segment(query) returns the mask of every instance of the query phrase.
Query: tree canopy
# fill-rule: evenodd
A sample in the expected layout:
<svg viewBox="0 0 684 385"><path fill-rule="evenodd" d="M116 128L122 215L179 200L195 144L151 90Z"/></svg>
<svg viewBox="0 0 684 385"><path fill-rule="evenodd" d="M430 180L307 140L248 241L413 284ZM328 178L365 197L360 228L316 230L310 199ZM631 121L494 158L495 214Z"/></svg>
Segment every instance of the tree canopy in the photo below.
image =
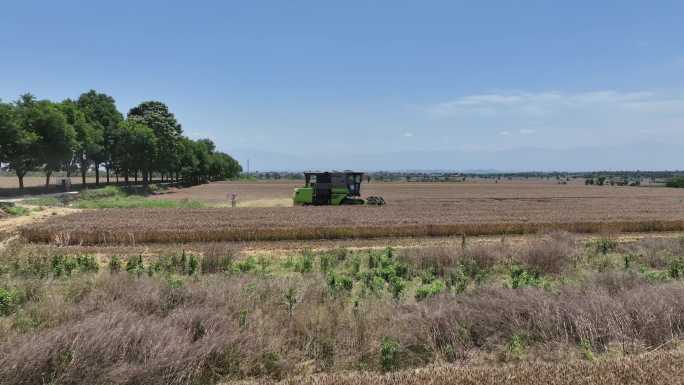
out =
<svg viewBox="0 0 684 385"><path fill-rule="evenodd" d="M214 143L208 139L193 140L184 136L181 125L166 105L159 101L146 101L131 109L125 118L117 109L113 97L90 90L74 101L69 99L57 103L46 100L37 100L32 94L25 94L13 103L0 103L0 161L6 168L15 172L23 189L23 177L30 171L43 171L46 176L46 186L49 185L50 177L55 171L66 171L68 176L78 168L85 184L87 171L94 170L98 184L100 167L105 167L108 183L111 170L128 182L131 175L137 180L139 174L144 184L148 183L153 174L173 180L191 184L237 177L242 170L238 162L227 154L217 151Z"/></svg>

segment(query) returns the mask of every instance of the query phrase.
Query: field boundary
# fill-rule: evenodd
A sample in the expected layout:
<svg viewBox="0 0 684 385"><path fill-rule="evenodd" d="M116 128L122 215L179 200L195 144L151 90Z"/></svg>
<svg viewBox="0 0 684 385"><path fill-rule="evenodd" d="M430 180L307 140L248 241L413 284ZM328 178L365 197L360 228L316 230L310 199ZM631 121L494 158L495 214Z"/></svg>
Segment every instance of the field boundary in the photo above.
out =
<svg viewBox="0 0 684 385"><path fill-rule="evenodd" d="M475 236L500 235L517 235L534 234L560 230L581 234L602 234L668 232L684 231L684 220L663 221L655 220L648 221L560 222L532 223L527 222L511 223L485 223L439 224L383 226L290 227L260 228L191 228L187 230L171 230L162 228L105 230L95 228L91 229L65 230L48 226L27 226L20 229L21 235L31 243L54 243L62 245L94 245L150 243L222 242L259 241L354 239L414 237Z"/></svg>

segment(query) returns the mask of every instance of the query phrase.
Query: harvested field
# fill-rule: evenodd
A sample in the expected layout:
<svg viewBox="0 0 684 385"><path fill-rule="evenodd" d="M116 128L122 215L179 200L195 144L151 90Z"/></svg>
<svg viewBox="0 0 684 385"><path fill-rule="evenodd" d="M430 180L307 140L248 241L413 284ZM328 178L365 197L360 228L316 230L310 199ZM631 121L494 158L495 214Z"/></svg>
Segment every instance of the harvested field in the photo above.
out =
<svg viewBox="0 0 684 385"><path fill-rule="evenodd" d="M32 242L48 242L60 238L60 242L92 244L158 242L287 240L466 235L523 234L558 229L579 233L675 231L684 231L684 191L664 188L614 188L528 184L493 185L429 184L376 184L372 193L386 196L389 203L383 207L272 207L196 209L139 209L87 211L24 228L23 235Z"/></svg>
<svg viewBox="0 0 684 385"><path fill-rule="evenodd" d="M577 199L590 199L597 200L604 199L677 197L684 203L684 192L675 189L634 187L586 186L579 184L560 185L553 181L533 180L526 181L520 180L496 182L482 181L462 183L390 183L374 182L362 184L361 190L364 196L383 196L390 205L441 205L463 200L538 200L543 201ZM302 186L303 181L259 181L255 182L218 182L187 188L173 188L153 198L158 199L194 199L212 204L227 204L231 193L237 194L239 204L256 201L291 199L294 188Z"/></svg>

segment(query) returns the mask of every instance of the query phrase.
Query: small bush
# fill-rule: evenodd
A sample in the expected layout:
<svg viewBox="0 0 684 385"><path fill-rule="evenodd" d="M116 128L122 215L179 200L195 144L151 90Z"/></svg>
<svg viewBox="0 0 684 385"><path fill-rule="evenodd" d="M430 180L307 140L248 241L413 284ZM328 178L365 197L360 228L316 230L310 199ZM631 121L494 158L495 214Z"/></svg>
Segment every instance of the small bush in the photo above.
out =
<svg viewBox="0 0 684 385"><path fill-rule="evenodd" d="M17 293L12 290L8 290L4 288L0 287L0 316L7 316L13 313L15 309L17 302Z"/></svg>
<svg viewBox="0 0 684 385"><path fill-rule="evenodd" d="M600 254L605 255L611 252L616 251L618 244L615 240L607 237L602 237L595 240L589 244L593 251Z"/></svg>
<svg viewBox="0 0 684 385"><path fill-rule="evenodd" d="M530 272L520 267L514 266L511 270L510 276L511 280L511 287L515 289L519 288L528 287L537 287L541 286L542 282L538 273L534 272Z"/></svg>
<svg viewBox="0 0 684 385"><path fill-rule="evenodd" d="M314 258L313 254L309 251L305 250L302 254L296 261L294 265L294 271L301 273L307 273L312 271L313 269Z"/></svg>
<svg viewBox="0 0 684 385"><path fill-rule="evenodd" d="M446 285L440 279L434 279L431 283L419 286L416 291L415 297L417 301L421 301L428 298L439 294L446 289Z"/></svg>
<svg viewBox="0 0 684 385"><path fill-rule="evenodd" d="M675 279L684 279L684 258L681 257L676 259L671 262L668 268L668 273L670 278Z"/></svg>
<svg viewBox="0 0 684 385"><path fill-rule="evenodd" d="M468 276L466 275L462 266L458 265L447 272L446 277L446 283L447 287L453 288L457 294L462 293L466 290L469 284L470 280Z"/></svg>
<svg viewBox="0 0 684 385"><path fill-rule="evenodd" d="M389 285L390 291L394 300L398 302L401 298L406 289L406 283L401 277L393 276L389 281Z"/></svg>
<svg viewBox="0 0 684 385"><path fill-rule="evenodd" d="M108 264L109 269L110 273L116 273L120 272L122 268L122 264L121 259L117 256L112 256Z"/></svg>
<svg viewBox="0 0 684 385"><path fill-rule="evenodd" d="M6 207L2 209L8 214L12 216L22 216L29 215L31 211L31 210L28 209L20 206L16 206L12 207Z"/></svg>
<svg viewBox="0 0 684 385"><path fill-rule="evenodd" d="M256 259L252 256L242 260L235 263L235 268L236 268L238 272L245 273L256 269L257 265L257 263Z"/></svg>
<svg viewBox="0 0 684 385"><path fill-rule="evenodd" d="M327 278L327 282L329 290L331 294L336 295L342 292L350 292L353 288L353 281L351 277L345 275L337 274L333 272L329 272Z"/></svg>
<svg viewBox="0 0 684 385"><path fill-rule="evenodd" d="M679 177L674 177L667 181L666 184L667 187L676 188L684 188L684 177L682 176L677 176Z"/></svg>
<svg viewBox="0 0 684 385"><path fill-rule="evenodd" d="M125 268L127 272L141 276L145 272L145 268L141 254L140 256L129 256L126 262L126 266Z"/></svg>
<svg viewBox="0 0 684 385"><path fill-rule="evenodd" d="M399 360L400 346L399 342L394 339L390 337L384 336L381 341L380 352L380 364L383 371L389 371L397 369L399 366Z"/></svg>

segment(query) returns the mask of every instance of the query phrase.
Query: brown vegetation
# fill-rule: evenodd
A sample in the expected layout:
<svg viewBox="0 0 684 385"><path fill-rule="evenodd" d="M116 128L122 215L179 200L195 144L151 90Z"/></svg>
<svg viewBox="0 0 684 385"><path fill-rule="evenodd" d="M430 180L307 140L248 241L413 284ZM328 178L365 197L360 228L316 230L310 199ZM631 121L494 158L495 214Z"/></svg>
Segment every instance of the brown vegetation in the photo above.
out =
<svg viewBox="0 0 684 385"><path fill-rule="evenodd" d="M12 294L0 309L0 384L105 384L210 384L219 381L257 378L242 384L271 384L273 379L286 379L285 384L304 383L411 383L429 378L439 384L502 383L502 376L513 383L527 384L553 378L558 383L676 383L683 357L676 346L684 335L684 266L681 262L682 243L678 240L645 240L620 246L608 238L582 244L572 234L555 233L523 243L499 242L458 246L376 251L341 250L293 255L291 260L239 260L225 244L209 244L199 259L176 249L176 254L123 260L106 257L99 268L88 258L66 262L65 248L51 248L49 253L15 242L0 255L1 288ZM426 279L447 281L448 287L423 300L413 295ZM375 280L386 274L399 278L410 288L396 297L382 278L378 289ZM648 269L652 254L657 254L668 268L659 270ZM342 290L333 284L330 277L349 277L350 288ZM527 274L524 282L514 284L518 271ZM310 257L309 268L299 264Z"/></svg>
<svg viewBox="0 0 684 385"><path fill-rule="evenodd" d="M684 354L677 352L657 352L652 354L626 357L593 363L579 362L560 362L554 363L530 362L501 366L494 365L468 366L441 366L381 375L382 374L357 372L349 373L337 373L291 378L281 381L265 379L235 382L231 385L407 385L412 384L449 385L522 385L543 384L566 385L644 385L670 385L683 384L684 380L681 375L681 368L684 364Z"/></svg>

